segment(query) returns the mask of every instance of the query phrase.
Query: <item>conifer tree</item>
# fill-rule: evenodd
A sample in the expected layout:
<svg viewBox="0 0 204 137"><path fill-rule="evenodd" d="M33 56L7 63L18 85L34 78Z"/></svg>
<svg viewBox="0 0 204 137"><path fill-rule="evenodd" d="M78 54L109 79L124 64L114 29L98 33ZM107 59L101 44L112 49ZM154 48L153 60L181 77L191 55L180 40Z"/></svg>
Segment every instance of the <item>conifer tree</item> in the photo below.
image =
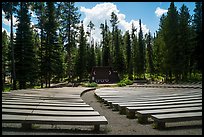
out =
<svg viewBox="0 0 204 137"><path fill-rule="evenodd" d="M58 7L58 11L60 18L60 32L62 35L62 40L64 44L65 48L67 52L67 58L66 56L67 62L67 75L69 79L72 79L72 73L74 70L74 65L73 61L74 55L74 49L72 48L76 48L76 41L77 29L78 29L77 25L80 21L80 18L81 14L79 14L78 9L79 8L75 6L75 2L60 2Z"/></svg>
<svg viewBox="0 0 204 137"><path fill-rule="evenodd" d="M142 29L141 24L141 18L139 21L140 30L139 31L138 46L138 53L137 58L138 56L138 63L137 61L138 67L138 72L140 79L142 75L145 77L145 46L144 42Z"/></svg>
<svg viewBox="0 0 204 137"><path fill-rule="evenodd" d="M196 36L195 37L196 44L195 49L194 56L195 54L195 60L194 60L196 63L196 67L197 67L196 69L200 71L202 70L202 2L196 2L195 5L194 13L193 18L193 26L195 33Z"/></svg>
<svg viewBox="0 0 204 137"><path fill-rule="evenodd" d="M10 39L11 51L11 63L12 67L10 68L12 68L11 77L13 80L13 90L16 90L17 89L16 84L16 73L15 64L14 49L13 38L14 40L13 33L13 14L16 13L17 13L17 6L20 4L17 2L2 2L2 9L5 13L6 16L5 17L8 21L9 19L11 23L9 24L11 24L10 29L11 30L10 37L11 41Z"/></svg>
<svg viewBox="0 0 204 137"><path fill-rule="evenodd" d="M18 12L18 17L17 17L19 22L17 25L16 36L15 43L15 47L14 49L15 53L15 57L16 75L16 79L19 83L19 88L22 89L26 88L26 83L28 82L32 83L33 82L35 73L33 72L35 71L34 66L36 63L34 48L32 34L32 30L30 26L30 22L31 18L30 14L28 12L28 3L22 2L20 4L20 9Z"/></svg>
<svg viewBox="0 0 204 137"><path fill-rule="evenodd" d="M153 57L153 50L152 45L151 34L150 31L147 37L147 58L148 60L147 61L150 74L150 75L154 74L154 70Z"/></svg>
<svg viewBox="0 0 204 137"><path fill-rule="evenodd" d="M86 56L86 39L84 30L83 26L83 22L82 22L80 27L79 38L79 43L78 47L79 45L78 53L76 59L75 69L76 71L76 75L79 79L77 80L81 81L84 78L86 70L86 60L84 59L87 59L83 56Z"/></svg>
<svg viewBox="0 0 204 137"><path fill-rule="evenodd" d="M180 52L178 60L180 71L179 70L180 75L179 79L187 79L187 73L189 72L190 66L190 57L192 50L190 43L191 40L190 39L191 34L190 33L190 16L188 8L184 5L182 5L181 9L180 7L179 19L178 17L179 23L179 47L176 48L179 48Z"/></svg>
<svg viewBox="0 0 204 137"><path fill-rule="evenodd" d="M52 77L56 76L57 72L58 74L59 69L63 69L62 66L61 53L62 49L60 46L59 40L59 36L57 33L58 26L55 3L53 2L47 2L46 5L46 11L47 21L45 24L46 39L45 52L44 62L46 73L46 86L50 87Z"/></svg>
<svg viewBox="0 0 204 137"><path fill-rule="evenodd" d="M4 86L6 82L6 76L8 76L9 70L9 61L10 63L9 54L9 38L5 30L2 32L2 93L4 90Z"/></svg>
<svg viewBox="0 0 204 137"><path fill-rule="evenodd" d="M132 66L133 68L132 61L132 50L130 36L129 31L126 31L125 38L126 52L126 56L127 68L128 78L132 80L133 78L132 77L133 70Z"/></svg>

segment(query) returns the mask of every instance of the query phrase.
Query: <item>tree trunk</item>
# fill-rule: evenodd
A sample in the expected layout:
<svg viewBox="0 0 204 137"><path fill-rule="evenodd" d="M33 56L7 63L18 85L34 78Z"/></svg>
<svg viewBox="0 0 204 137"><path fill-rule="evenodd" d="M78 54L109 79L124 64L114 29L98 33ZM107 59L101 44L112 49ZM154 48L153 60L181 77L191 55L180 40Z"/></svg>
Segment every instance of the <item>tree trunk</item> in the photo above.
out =
<svg viewBox="0 0 204 137"><path fill-rule="evenodd" d="M43 66L42 57L42 53L43 39L43 29L41 27L41 49L40 53L41 65L40 69L41 73L40 79L41 83L41 88L43 88L43 79L42 74L43 76L42 64Z"/></svg>

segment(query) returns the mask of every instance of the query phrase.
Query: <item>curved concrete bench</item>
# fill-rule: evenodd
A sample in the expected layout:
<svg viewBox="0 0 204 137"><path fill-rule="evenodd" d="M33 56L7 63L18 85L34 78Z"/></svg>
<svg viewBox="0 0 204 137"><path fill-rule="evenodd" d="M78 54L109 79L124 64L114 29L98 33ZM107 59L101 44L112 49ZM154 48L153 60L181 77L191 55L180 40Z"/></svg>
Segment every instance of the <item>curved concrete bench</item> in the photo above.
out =
<svg viewBox="0 0 204 137"><path fill-rule="evenodd" d="M101 125L107 125L108 123L107 119L103 116L102 116L96 111L81 99L81 95L88 91L93 90L93 88L88 88L80 92L79 90L77 93L73 92L63 92L62 94L55 89L43 89L47 91L47 96L45 91L41 92L35 92L27 90L16 92L9 93L5 94L5 97L2 97L2 123L20 123L22 128L28 129L32 128L32 124L39 124L62 125L93 125L95 130L99 130ZM52 92L54 93L52 96ZM53 96L56 95L56 97ZM41 95L42 92L42 97Z"/></svg>
<svg viewBox="0 0 204 137"><path fill-rule="evenodd" d="M154 121L153 126L155 128L161 129L165 128L165 123L168 122L178 122L185 121L200 120L202 119L202 111L198 112L192 112L180 113L164 114L151 115L151 117Z"/></svg>

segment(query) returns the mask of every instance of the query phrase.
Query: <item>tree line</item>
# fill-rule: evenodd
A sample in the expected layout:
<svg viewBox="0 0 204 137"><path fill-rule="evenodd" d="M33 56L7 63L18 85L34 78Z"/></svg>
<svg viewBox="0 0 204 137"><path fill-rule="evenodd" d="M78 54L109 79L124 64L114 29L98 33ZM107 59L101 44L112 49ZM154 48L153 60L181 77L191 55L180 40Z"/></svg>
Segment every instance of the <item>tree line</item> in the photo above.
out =
<svg viewBox="0 0 204 137"><path fill-rule="evenodd" d="M201 61L202 55L202 2L195 2L194 16L190 16L188 7L184 5L179 9L171 2L166 15L163 14L160 20L159 28L157 32L153 34L143 34L141 25L142 19L139 20L139 30L132 23L132 28L124 33L118 27L119 20L116 14L112 11L110 20L105 20L100 25L102 39L101 42L95 42L92 36L92 32L95 27L91 19L87 27L88 31L84 30L83 21L80 21L80 15L74 2L2 2L2 8L5 13L5 18L12 22L10 28L11 32L9 37L5 30L2 33L2 82L4 87L7 77L11 74L12 89L22 89L39 85L42 87L50 87L51 83L66 81L71 82L89 80L91 71L93 66L110 66L119 73L120 78L127 76L130 80L139 79L145 79L146 73L150 73L151 77L156 76L163 76L167 82L177 81L189 79L193 73L201 72L202 65ZM34 26L31 25L31 14L29 10L33 11L37 16L38 23ZM13 35L13 22L12 17L15 13L18 23L16 26L16 36ZM111 26L106 25L109 21Z"/></svg>

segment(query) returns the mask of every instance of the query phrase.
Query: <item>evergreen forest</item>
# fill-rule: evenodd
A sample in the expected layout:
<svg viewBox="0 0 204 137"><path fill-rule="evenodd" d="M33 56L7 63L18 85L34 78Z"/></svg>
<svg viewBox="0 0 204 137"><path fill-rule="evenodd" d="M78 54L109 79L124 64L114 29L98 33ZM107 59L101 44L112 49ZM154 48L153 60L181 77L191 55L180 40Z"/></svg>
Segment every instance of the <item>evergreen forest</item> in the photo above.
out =
<svg viewBox="0 0 204 137"><path fill-rule="evenodd" d="M173 1L170 3L167 14L163 14L160 19L159 28L154 34L150 33L144 34L141 27L142 19L139 19L139 30L132 24L132 29L123 33L118 26L119 21L117 16L113 11L111 14L111 19L100 23L100 28L102 40L96 43L92 36L95 25L90 19L88 26L89 30L85 30L83 22L80 18L79 7L75 7L75 2L2 2L2 9L5 13L5 17L10 23L10 36L6 31L2 31L2 83L3 91L20 89L33 88L37 87L42 88L51 87L51 84L64 82L71 83L90 82L90 76L93 66L111 66L113 70L117 71L120 79L128 79L132 81L141 79L145 79L153 81L160 81L170 83L202 81L202 2L195 2L194 14L190 16L188 7L184 5L178 10ZM29 10L33 11L37 16L38 24L31 25L31 14ZM17 17L18 24L14 27L12 15ZM16 32L12 31L16 26ZM111 24L109 27L108 22Z"/></svg>

